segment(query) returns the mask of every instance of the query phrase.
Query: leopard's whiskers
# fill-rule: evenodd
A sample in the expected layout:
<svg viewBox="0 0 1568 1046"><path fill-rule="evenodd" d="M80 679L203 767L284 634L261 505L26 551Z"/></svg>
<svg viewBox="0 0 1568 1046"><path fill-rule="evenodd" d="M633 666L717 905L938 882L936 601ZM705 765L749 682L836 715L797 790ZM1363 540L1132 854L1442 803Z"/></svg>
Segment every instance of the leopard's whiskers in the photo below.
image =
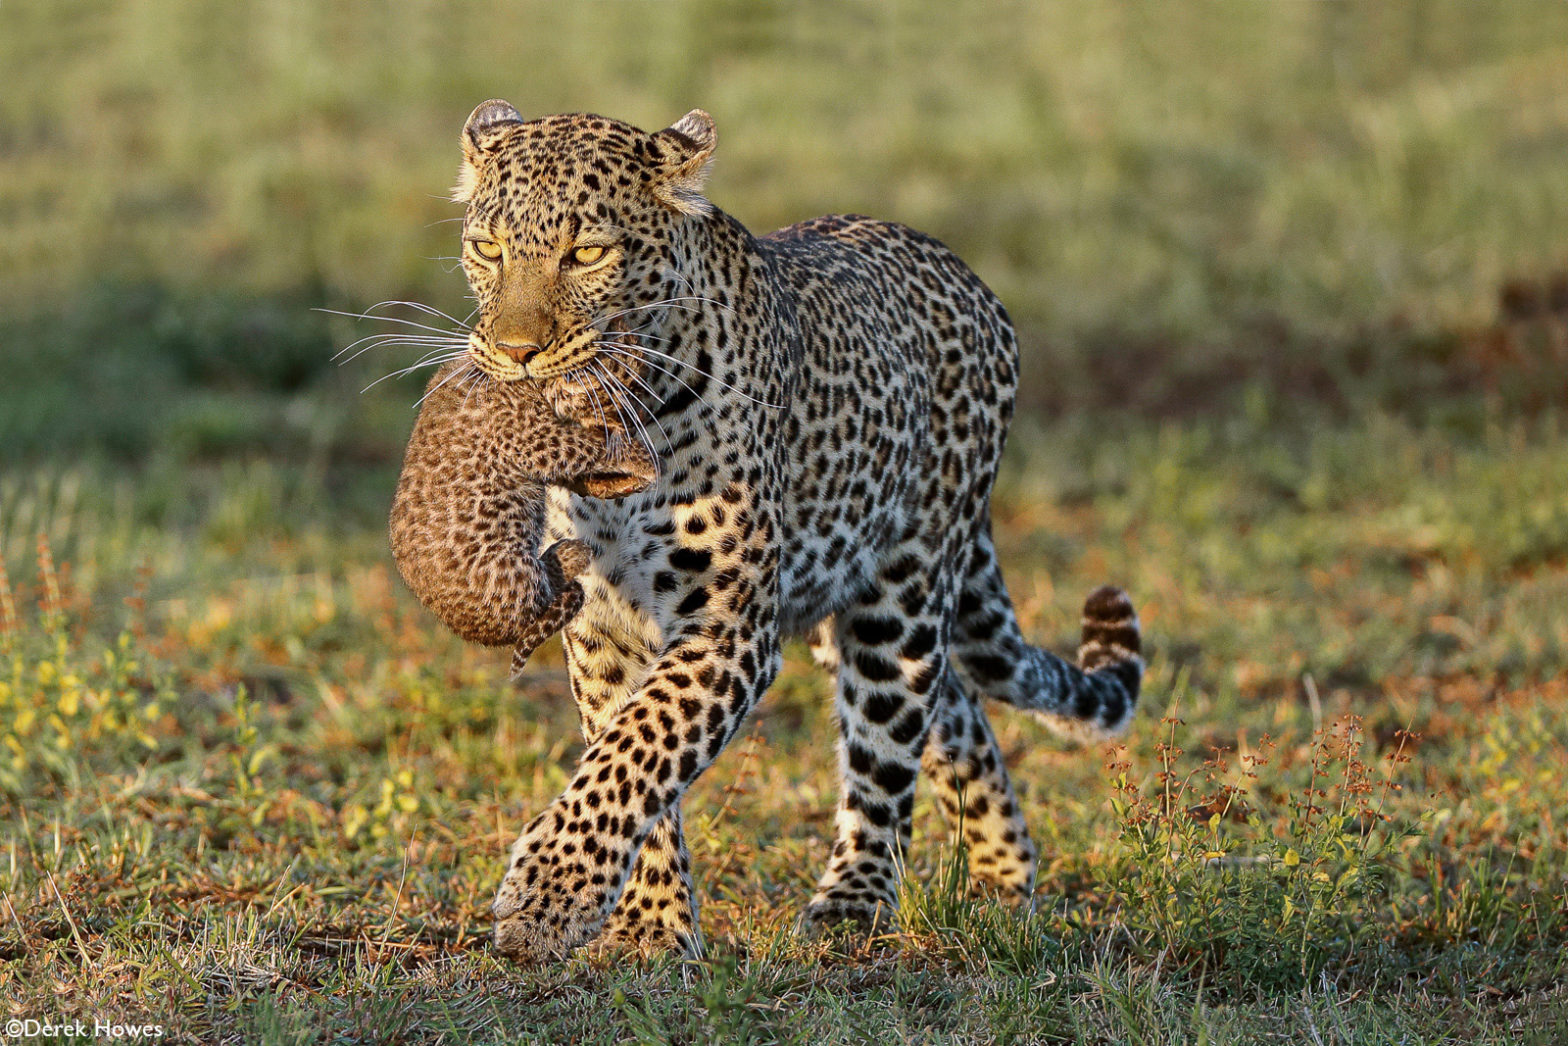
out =
<svg viewBox="0 0 1568 1046"><path fill-rule="evenodd" d="M732 391L737 395L749 401L771 409L782 409L781 405L768 402L751 395L738 387L712 373L678 358L653 348L625 342L600 340L593 343L597 347L615 346L625 350L631 350L634 359L642 358L634 354L646 353L676 365L685 367L697 374L707 378ZM673 376L672 372L657 366L649 360L642 359L643 362Z"/></svg>
<svg viewBox="0 0 1568 1046"><path fill-rule="evenodd" d="M613 393L617 390L635 406L629 408L645 437L643 442L650 455L656 457L651 441L651 437L642 421L642 415L646 414L659 429L668 449L673 452L673 442L658 416L656 409L644 402L604 360L594 359L591 363L611 385L606 390ZM633 368L615 360L615 366L643 387L652 398L662 403L661 398Z"/></svg>
<svg viewBox="0 0 1568 1046"><path fill-rule="evenodd" d="M357 339L334 354L333 359L346 366L370 350L392 347L420 348L425 352L414 363L378 377L361 390L362 394L382 383L430 367L438 367L461 359L468 354L469 325L438 309L419 302L400 300L386 300L375 304L358 313L320 307L314 311L351 318L392 323L406 329L376 332ZM438 327L402 317L387 315L383 310L394 306L407 308L429 317L447 322L457 329ZM470 367L461 367L442 381L442 385L456 377L469 375ZM418 401L423 404L428 392Z"/></svg>
<svg viewBox="0 0 1568 1046"><path fill-rule="evenodd" d="M685 311L699 312L701 310L691 305L683 304L689 302L697 302L715 305L733 311L731 307L714 299L696 295L685 295L637 305L626 308L602 317L601 321L606 322L638 312L660 307L679 309Z"/></svg>
<svg viewBox="0 0 1568 1046"><path fill-rule="evenodd" d="M314 311L351 318L395 323L440 335L454 336L458 333L448 329L439 328L400 317L391 316L369 312L357 313L325 308L318 308Z"/></svg>
<svg viewBox="0 0 1568 1046"><path fill-rule="evenodd" d="M671 339L663 337L658 337L645 332L657 321L658 317L650 317L649 319L635 327L628 327L623 331L610 333L622 333L636 336L638 340L644 340L667 344Z"/></svg>
<svg viewBox="0 0 1568 1046"><path fill-rule="evenodd" d="M579 384L586 388L593 400L605 438L606 446L612 447L612 434L606 419L596 387L585 379L576 369L569 372Z"/></svg>
<svg viewBox="0 0 1568 1046"><path fill-rule="evenodd" d="M640 415L646 411L661 431L668 449L673 453L673 444L657 416L647 408L635 394L599 360L595 359L590 362L601 376L607 393L616 403L624 424L625 414L621 409L624 405L631 414L631 418L639 433L639 440L657 466L658 458L649 433ZM626 403L627 396L635 406Z"/></svg>
<svg viewBox="0 0 1568 1046"><path fill-rule="evenodd" d="M772 404L752 396L715 375L667 353L641 344L644 340L666 343L670 340L642 333L655 320L652 318L638 326L622 332L601 331L607 334L621 333L632 338L631 342L613 342L623 348L647 352L684 367L710 379L731 390L745 398L760 405L774 409L782 409L780 405ZM637 310L631 309L602 318L597 323L606 324L618 317ZM710 302L726 307L712 299L697 297L670 299L667 301L693 300ZM665 304L667 302L661 302L654 305ZM605 344L601 341L595 344ZM669 373L666 369L664 373Z"/></svg>
<svg viewBox="0 0 1568 1046"><path fill-rule="evenodd" d="M695 283L685 274L673 269L667 269L664 273L665 276L684 286L687 290L695 290Z"/></svg>
<svg viewBox="0 0 1568 1046"><path fill-rule="evenodd" d="M466 323L460 321L443 311L419 302L403 300L385 300L369 307L366 311L372 313L387 306L404 306L437 318L446 320L465 330L470 329Z"/></svg>
<svg viewBox="0 0 1568 1046"><path fill-rule="evenodd" d="M691 296L695 299L717 305L731 312L735 311L733 307L709 298L695 294L695 284L688 276L676 270L670 269L665 271L665 275L671 278L689 291L693 292Z"/></svg>
<svg viewBox="0 0 1568 1046"><path fill-rule="evenodd" d="M465 377L460 380L460 384L466 384L468 388L463 400L462 406L465 410L475 390L484 385L487 377L483 370L471 362L465 370Z"/></svg>
<svg viewBox="0 0 1568 1046"><path fill-rule="evenodd" d="M622 438L635 439L642 444L641 434L635 434L635 419L628 421L623 404L615 394L612 388L603 382L602 378L595 377L595 383L605 394L621 428ZM590 361L590 366L596 366L596 361Z"/></svg>
<svg viewBox="0 0 1568 1046"><path fill-rule="evenodd" d="M664 400L635 369L622 364L628 376L637 383L653 398L662 406ZM643 404L640 397L636 397L638 401L648 413L656 418L656 410ZM637 362L646 364L647 360L638 360ZM624 382L621 383L625 387Z"/></svg>
<svg viewBox="0 0 1568 1046"><path fill-rule="evenodd" d="M343 365L351 362L372 349L382 348L390 346L401 347L453 347L466 346L466 340L457 336L415 335L399 332L369 335L346 346L333 357L334 361L357 348L347 359L342 360Z"/></svg>
<svg viewBox="0 0 1568 1046"><path fill-rule="evenodd" d="M594 342L594 347L615 356L631 360L654 369L668 376L685 388L708 410L716 412L717 408L705 397L699 393L677 373L657 364L621 347L621 343L601 342Z"/></svg>
<svg viewBox="0 0 1568 1046"><path fill-rule="evenodd" d="M461 366L456 368L438 383L426 391L414 405L417 410L430 396L453 380L463 378L471 371L478 370L471 361L467 361ZM473 393L473 383L469 381L470 387L465 397L465 406L467 401L467 397Z"/></svg>
<svg viewBox="0 0 1568 1046"><path fill-rule="evenodd" d="M462 359L469 354L465 346L463 349L423 359L411 365L389 373L378 378L361 390L361 394L381 383L394 378L403 376L428 367L436 366Z"/></svg>

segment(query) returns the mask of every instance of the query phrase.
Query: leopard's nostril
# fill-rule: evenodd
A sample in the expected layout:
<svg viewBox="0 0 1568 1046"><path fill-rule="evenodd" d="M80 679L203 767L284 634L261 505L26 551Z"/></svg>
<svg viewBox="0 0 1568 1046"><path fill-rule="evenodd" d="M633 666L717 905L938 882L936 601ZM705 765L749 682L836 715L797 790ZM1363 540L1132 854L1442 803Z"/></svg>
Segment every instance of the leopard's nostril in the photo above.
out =
<svg viewBox="0 0 1568 1046"><path fill-rule="evenodd" d="M509 342L498 342L497 347L505 354L520 364L526 366L528 362L542 351L542 347L536 343L532 342L515 343Z"/></svg>

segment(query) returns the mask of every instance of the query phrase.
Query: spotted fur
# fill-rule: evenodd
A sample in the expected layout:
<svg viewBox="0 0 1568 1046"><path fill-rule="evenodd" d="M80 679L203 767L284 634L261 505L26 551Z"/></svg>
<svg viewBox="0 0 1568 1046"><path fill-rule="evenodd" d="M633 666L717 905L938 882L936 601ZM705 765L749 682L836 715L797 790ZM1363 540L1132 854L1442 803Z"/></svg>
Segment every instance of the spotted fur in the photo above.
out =
<svg viewBox="0 0 1568 1046"><path fill-rule="evenodd" d="M653 135L597 115L554 116L526 122L504 101L478 107L465 127L457 199L466 204L463 263L479 305L469 359L498 384L537 385L554 403L588 392L615 406L628 430L647 435L661 462L656 482L615 503L549 488L548 540L587 545L583 608L562 633L587 745L569 785L522 830L493 905L497 948L522 961L559 956L597 937L603 947L700 950L697 914L678 811L682 794L734 737L779 668L782 638L810 634L819 658L836 667L841 787L832 857L803 915L806 927L885 925L895 909L917 777L923 765L949 818L964 824L974 885L1022 900L1032 891L1035 854L979 698L993 696L1077 731L1115 731L1131 717L1141 674L1137 620L1124 593L1103 588L1087 601L1078 666L1024 643L990 541L989 496L1013 407L1018 361L1012 326L1000 301L939 242L901 226L858 216L823 217L758 238L700 194L716 140L711 119L699 110Z"/></svg>
<svg viewBox="0 0 1568 1046"><path fill-rule="evenodd" d="M488 645L513 645L513 673L520 671L535 648L571 620L582 606L584 593L576 578L590 563L589 547L581 541L562 540L539 552L544 529L546 484L559 484L593 496L617 498L646 488L655 478L655 466L646 449L614 428L560 418L533 382L497 383L466 363L450 363L431 379L407 449L390 519L391 546L400 572L420 600L460 637Z"/></svg>

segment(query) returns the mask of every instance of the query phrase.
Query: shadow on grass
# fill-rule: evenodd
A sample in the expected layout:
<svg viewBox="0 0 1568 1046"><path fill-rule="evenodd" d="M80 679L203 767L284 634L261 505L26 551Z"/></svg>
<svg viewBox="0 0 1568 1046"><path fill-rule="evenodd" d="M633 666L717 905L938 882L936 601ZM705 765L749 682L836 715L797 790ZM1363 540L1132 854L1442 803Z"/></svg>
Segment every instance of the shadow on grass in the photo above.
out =
<svg viewBox="0 0 1568 1046"><path fill-rule="evenodd" d="M1146 417L1179 419L1223 414L1261 403L1273 409L1288 405L1335 419L1372 407L1419 422L1441 420L1490 400L1495 405L1528 415L1568 404L1568 273L1511 279L1499 287L1493 321L1470 329L1424 329L1405 315L1365 320L1346 336L1333 337L1293 328L1283 316L1259 315L1239 324L1242 340L1222 344L1108 323L1085 333L1075 347L1043 347L1023 331L1025 362L1021 405L1054 414L1087 410L1119 410Z"/></svg>

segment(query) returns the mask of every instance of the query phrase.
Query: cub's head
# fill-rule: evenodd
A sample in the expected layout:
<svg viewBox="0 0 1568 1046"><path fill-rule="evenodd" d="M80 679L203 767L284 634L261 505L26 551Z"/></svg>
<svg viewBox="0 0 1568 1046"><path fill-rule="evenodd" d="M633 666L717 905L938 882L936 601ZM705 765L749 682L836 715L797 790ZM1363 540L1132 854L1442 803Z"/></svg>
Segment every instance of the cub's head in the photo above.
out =
<svg viewBox="0 0 1568 1046"><path fill-rule="evenodd" d="M630 330L650 320L650 313L616 316L626 310L675 295L674 252L680 225L712 210L700 191L717 140L710 116L695 109L669 128L651 134L617 121L593 115L558 115L525 122L509 103L492 99L475 108L462 133L463 158L453 199L468 206L463 226L462 265L478 302L478 315L469 338L471 356L481 369L497 380L561 378L590 365L607 330Z"/></svg>

